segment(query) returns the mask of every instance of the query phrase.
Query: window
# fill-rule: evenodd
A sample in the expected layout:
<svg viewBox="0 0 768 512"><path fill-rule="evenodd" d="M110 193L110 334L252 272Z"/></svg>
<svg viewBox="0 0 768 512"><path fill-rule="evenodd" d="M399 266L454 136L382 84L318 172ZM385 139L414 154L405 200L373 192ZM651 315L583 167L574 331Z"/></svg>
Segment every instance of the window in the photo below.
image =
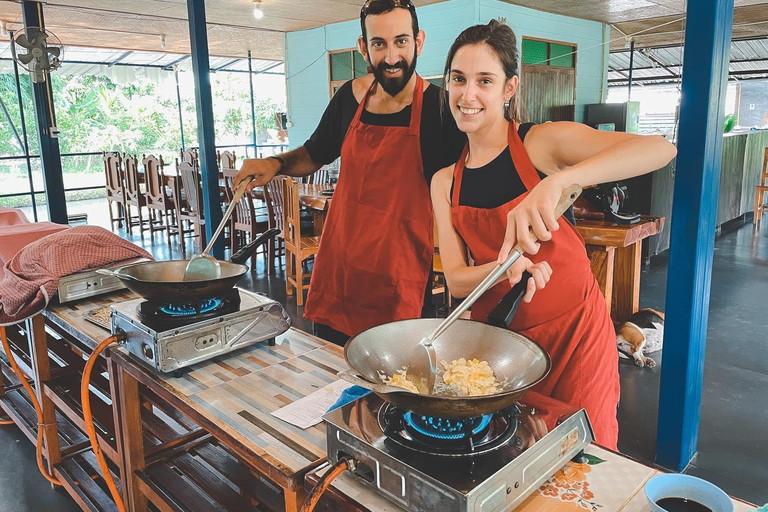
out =
<svg viewBox="0 0 768 512"><path fill-rule="evenodd" d="M565 68L575 68L576 46L566 43L524 38L522 46L522 64L549 66Z"/></svg>
<svg viewBox="0 0 768 512"><path fill-rule="evenodd" d="M330 95L333 96L337 91L346 81L364 76L368 73L368 64L360 53L355 49L347 49L329 53L330 87Z"/></svg>

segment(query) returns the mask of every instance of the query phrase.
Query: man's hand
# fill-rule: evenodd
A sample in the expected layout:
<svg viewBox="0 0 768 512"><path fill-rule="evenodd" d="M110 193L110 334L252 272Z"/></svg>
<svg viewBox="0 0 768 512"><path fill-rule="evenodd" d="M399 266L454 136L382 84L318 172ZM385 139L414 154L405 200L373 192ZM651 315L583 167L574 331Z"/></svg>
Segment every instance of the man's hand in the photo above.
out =
<svg viewBox="0 0 768 512"><path fill-rule="evenodd" d="M244 160L242 167L236 176L234 182L235 190L243 180L248 180L252 178L253 180L248 187L249 192L257 187L263 186L272 180L279 170L281 165L279 161L273 158L268 158L264 159L248 159Z"/></svg>

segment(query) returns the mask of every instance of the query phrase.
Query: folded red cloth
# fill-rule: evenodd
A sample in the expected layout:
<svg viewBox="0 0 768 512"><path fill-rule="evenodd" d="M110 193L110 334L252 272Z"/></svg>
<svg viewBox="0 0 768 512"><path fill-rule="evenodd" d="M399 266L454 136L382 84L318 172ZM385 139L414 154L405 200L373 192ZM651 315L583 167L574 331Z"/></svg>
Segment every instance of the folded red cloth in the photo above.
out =
<svg viewBox="0 0 768 512"><path fill-rule="evenodd" d="M19 209L3 207L0 207L0 226L17 225L15 224L29 223L29 221L23 212Z"/></svg>
<svg viewBox="0 0 768 512"><path fill-rule="evenodd" d="M12 225L0 226L0 280L4 275L4 271L2 267L9 261L24 247L44 237L57 232L69 229L68 225L59 224L48 222L38 222L34 223L23 223Z"/></svg>
<svg viewBox="0 0 768 512"><path fill-rule="evenodd" d="M51 297L58 288L59 278L79 271L106 267L141 258L154 259L148 252L103 228L95 226L79 226L46 236L24 247L4 266L5 274L0 282L0 326L19 322L38 313L46 307Z"/></svg>

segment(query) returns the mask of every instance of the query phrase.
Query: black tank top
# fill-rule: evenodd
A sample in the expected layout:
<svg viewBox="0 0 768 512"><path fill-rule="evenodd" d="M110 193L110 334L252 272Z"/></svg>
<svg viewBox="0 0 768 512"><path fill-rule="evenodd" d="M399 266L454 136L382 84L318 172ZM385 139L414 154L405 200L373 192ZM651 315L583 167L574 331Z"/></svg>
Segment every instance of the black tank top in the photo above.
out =
<svg viewBox="0 0 768 512"><path fill-rule="evenodd" d="M527 190L516 169L509 150L508 146L493 160L480 168L473 168L465 167L460 192L459 203L463 206L485 209L491 209L499 207L515 199ZM534 123L524 123L518 129L518 134L523 142L526 135ZM563 214L571 224L575 225L573 212L571 208ZM542 179L547 176L537 171ZM453 194L453 182L451 188L451 198Z"/></svg>

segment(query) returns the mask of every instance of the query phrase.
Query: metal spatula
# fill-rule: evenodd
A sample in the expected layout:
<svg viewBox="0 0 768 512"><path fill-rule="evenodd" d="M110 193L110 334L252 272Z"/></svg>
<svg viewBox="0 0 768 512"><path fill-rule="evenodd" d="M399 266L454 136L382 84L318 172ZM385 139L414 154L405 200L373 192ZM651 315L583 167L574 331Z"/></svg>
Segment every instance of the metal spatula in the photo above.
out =
<svg viewBox="0 0 768 512"><path fill-rule="evenodd" d="M247 187L252 180L243 180L236 190L228 208L225 213L220 223L208 244L202 253L193 257L188 263L185 269L183 280L188 281L210 280L219 278L221 274L220 262L215 258L209 255L209 253L218 237L222 231L237 204L245 192Z"/></svg>
<svg viewBox="0 0 768 512"><path fill-rule="evenodd" d="M437 358L433 344L434 340L447 329L465 312L475 303L477 299L496 283L511 265L525 253L519 242L511 251L506 261L502 264L498 264L492 271L433 332L421 340L419 344L415 346L408 360L407 378L415 384L421 394L432 394L437 373ZM558 219L573 203L581 193L581 186L574 184L564 190L555 209L555 218ZM535 242L537 238L532 229L528 232ZM469 354L468 359L473 355Z"/></svg>

